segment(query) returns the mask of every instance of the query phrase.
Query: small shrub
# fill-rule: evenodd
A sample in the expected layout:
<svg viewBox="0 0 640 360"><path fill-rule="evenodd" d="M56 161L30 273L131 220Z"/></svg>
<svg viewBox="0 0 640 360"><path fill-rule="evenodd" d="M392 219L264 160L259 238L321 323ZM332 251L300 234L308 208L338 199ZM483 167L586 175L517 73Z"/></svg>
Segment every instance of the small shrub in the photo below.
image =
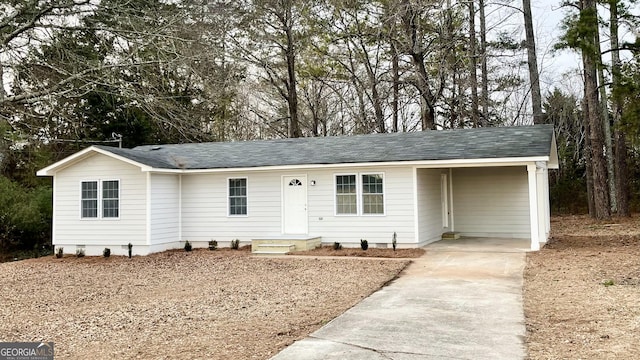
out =
<svg viewBox="0 0 640 360"><path fill-rule="evenodd" d="M216 240L211 240L210 242L209 240L208 246L209 250L216 250L218 248L218 244Z"/></svg>
<svg viewBox="0 0 640 360"><path fill-rule="evenodd" d="M184 248L184 250L188 252L192 251L192 247L191 243L187 240L185 243Z"/></svg>
<svg viewBox="0 0 640 360"><path fill-rule="evenodd" d="M394 232L392 238L392 243L393 251L396 251L397 241L397 236L396 232Z"/></svg>
<svg viewBox="0 0 640 360"><path fill-rule="evenodd" d="M132 243L129 243L128 246L128 257L131 258L132 258L132 247L133 247Z"/></svg>
<svg viewBox="0 0 640 360"><path fill-rule="evenodd" d="M109 258L111 254L111 252L110 248L105 248L103 251L103 255L105 258Z"/></svg>
<svg viewBox="0 0 640 360"><path fill-rule="evenodd" d="M360 242L361 248L364 252L365 251L368 249L368 241L365 239L361 239Z"/></svg>
<svg viewBox="0 0 640 360"><path fill-rule="evenodd" d="M63 256L63 247L58 247L56 250L56 258L62 258Z"/></svg>
<svg viewBox="0 0 640 360"><path fill-rule="evenodd" d="M338 242L334 242L333 245L333 249L336 250L341 250L342 248L342 244Z"/></svg>
<svg viewBox="0 0 640 360"><path fill-rule="evenodd" d="M234 239L236 240L232 240L230 244L230 248L234 250L238 250L239 249L239 245L240 243L239 239Z"/></svg>
<svg viewBox="0 0 640 360"><path fill-rule="evenodd" d="M605 281L604 280L603 284L606 288L607 287L615 285L615 284L614 280L610 279Z"/></svg>
<svg viewBox="0 0 640 360"><path fill-rule="evenodd" d="M85 256L85 250L83 249L77 249L76 252L76 257L80 258Z"/></svg>

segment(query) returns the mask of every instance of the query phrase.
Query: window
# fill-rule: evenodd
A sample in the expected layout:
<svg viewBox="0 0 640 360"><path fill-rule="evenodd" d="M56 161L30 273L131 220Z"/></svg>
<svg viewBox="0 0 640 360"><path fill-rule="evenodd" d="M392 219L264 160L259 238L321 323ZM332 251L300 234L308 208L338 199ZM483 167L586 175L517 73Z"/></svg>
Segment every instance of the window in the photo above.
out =
<svg viewBox="0 0 640 360"><path fill-rule="evenodd" d="M383 178L382 174L366 174L362 176L362 202L363 214L384 214L384 203L383 182Z"/></svg>
<svg viewBox="0 0 640 360"><path fill-rule="evenodd" d="M81 185L81 214L82 218L98 218L98 181L84 181Z"/></svg>
<svg viewBox="0 0 640 360"><path fill-rule="evenodd" d="M119 218L119 180L109 180L107 181L85 181L81 182L81 218Z"/></svg>
<svg viewBox="0 0 640 360"><path fill-rule="evenodd" d="M384 177L380 172L375 174L361 174L335 175L336 193L336 215L384 215Z"/></svg>
<svg viewBox="0 0 640 360"><path fill-rule="evenodd" d="M232 178L228 180L229 186L229 215L247 215L247 178Z"/></svg>
<svg viewBox="0 0 640 360"><path fill-rule="evenodd" d="M357 198L356 175L336 175L336 214L357 214Z"/></svg>
<svg viewBox="0 0 640 360"><path fill-rule="evenodd" d="M119 218L119 181L110 180L112 181L103 181L102 184L102 213L104 218Z"/></svg>

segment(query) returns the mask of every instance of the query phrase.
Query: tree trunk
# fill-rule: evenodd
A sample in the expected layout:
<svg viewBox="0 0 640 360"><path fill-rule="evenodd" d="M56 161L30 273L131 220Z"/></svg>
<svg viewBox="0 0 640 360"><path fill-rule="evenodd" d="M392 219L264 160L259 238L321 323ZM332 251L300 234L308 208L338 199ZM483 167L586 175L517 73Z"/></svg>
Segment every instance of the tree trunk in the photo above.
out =
<svg viewBox="0 0 640 360"><path fill-rule="evenodd" d="M616 182L614 170L614 161L611 130L608 105L608 97L605 84L604 71L604 67L601 60L596 62L600 97L600 108L602 111L602 115L604 135L605 154L607 167L608 183L611 211L613 212L617 212L616 192ZM596 27L596 36L597 52L601 54L599 27Z"/></svg>
<svg viewBox="0 0 640 360"><path fill-rule="evenodd" d="M293 33L292 6L291 2L286 2L286 23L285 27L287 42L285 54L287 62L287 71L288 75L287 86L287 98L289 113L289 137L294 138L301 137L301 133L298 118L298 105L296 79L295 60L295 51Z"/></svg>
<svg viewBox="0 0 640 360"><path fill-rule="evenodd" d="M397 50L392 40L390 43L391 47L392 55L392 87L393 91L392 104L392 126L393 132L398 132L399 128L398 127L399 116L398 112L399 98L399 84L400 80L399 71L399 62Z"/></svg>
<svg viewBox="0 0 640 360"><path fill-rule="evenodd" d="M619 98L616 93L616 89L620 84L620 77L621 73L618 34L618 4L619 0L610 0L610 43L612 51L611 55L612 59L612 81L613 95L612 108L614 131L615 148L613 153L614 157L615 173L616 184L615 189L615 197L617 208L617 215L626 217L630 216L629 201L629 189L627 159L627 147L625 134L620 127L620 122L622 114L622 106Z"/></svg>
<svg viewBox="0 0 640 360"><path fill-rule="evenodd" d="M489 112L488 78L487 61L487 49L486 28L485 5L484 0L479 0L480 37L481 68L481 89L482 87L481 95L482 117L481 122L483 126L488 126Z"/></svg>
<svg viewBox="0 0 640 360"><path fill-rule="evenodd" d="M469 66L471 94L471 117L473 125L476 129L479 125L478 108L478 89L477 72L476 43L475 20L475 1L473 0L469 2L469 57L470 61Z"/></svg>
<svg viewBox="0 0 640 360"><path fill-rule="evenodd" d="M527 51L529 75L531 86L531 92L533 115L534 124L539 124L543 123L542 100L539 79L539 74L537 64L537 60L535 40L532 17L531 6L531 0L523 0L524 25L525 27L525 39Z"/></svg>
<svg viewBox="0 0 640 360"><path fill-rule="evenodd" d="M595 209L595 219L610 219L611 214L609 194L607 182L607 173L606 160L603 153L604 145L604 141L603 126L599 106L597 84L597 70L596 59L599 59L600 54L594 54L597 48L595 32L593 28L599 25L596 23L588 24L592 29L592 35L585 38L586 47L582 49L583 64L585 71L585 87L586 99L588 106L588 111L587 115L590 130L589 134L591 159L593 166L593 188ZM583 11L585 18L590 15L596 14L595 0L583 0ZM589 18L597 19L596 15Z"/></svg>
<svg viewBox="0 0 640 360"><path fill-rule="evenodd" d="M586 98L586 88L582 102L583 118L583 126L585 134L585 138L583 144L583 155L585 163L585 180L587 192L587 198L588 212L590 216L595 217L595 203L593 189L593 169L590 152L591 147L590 140L590 131L588 119L589 107Z"/></svg>

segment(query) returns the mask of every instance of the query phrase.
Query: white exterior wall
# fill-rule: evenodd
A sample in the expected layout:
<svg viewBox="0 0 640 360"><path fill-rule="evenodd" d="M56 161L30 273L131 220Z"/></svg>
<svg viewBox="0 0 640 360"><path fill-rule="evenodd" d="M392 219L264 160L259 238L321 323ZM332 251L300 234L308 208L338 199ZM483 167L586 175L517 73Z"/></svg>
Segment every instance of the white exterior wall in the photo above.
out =
<svg viewBox="0 0 640 360"><path fill-rule="evenodd" d="M367 239L372 247L377 243L391 243L393 231L397 233L398 246L417 244L414 230L413 191L413 181L412 168L328 168L294 171L276 171L228 172L212 174L197 174L183 175L182 212L183 239L202 245L213 239L223 243L237 238L246 243L256 237L276 236L282 234L282 176L289 175L307 176L308 235L322 236L323 243L341 242L345 246L359 246L360 239ZM363 173L384 173L385 215L335 215L335 174L354 174L358 175ZM246 177L248 190L248 216L228 216L227 179L236 177ZM315 186L310 185L311 181L315 181Z"/></svg>
<svg viewBox="0 0 640 360"><path fill-rule="evenodd" d="M466 236L530 238L529 197L527 171L526 166L515 166L513 167L476 168L461 168L453 169L452 179L453 183L453 196L455 231Z"/></svg>
<svg viewBox="0 0 640 360"><path fill-rule="evenodd" d="M360 247L360 239L366 239L373 248L378 244L391 244L393 233L397 233L397 247L415 247L417 243L415 231L414 215L413 170L410 166L386 168L345 168L308 171L308 180L316 180L316 186L310 186L308 191L309 203L309 234L322 236L322 242L328 245L338 241L347 247ZM366 173L384 173L384 191L385 215L335 215L335 174L354 174L359 175Z"/></svg>
<svg viewBox="0 0 640 360"><path fill-rule="evenodd" d="M443 232L449 231L449 227L443 227L442 212L442 207L441 174L448 174L448 170L434 169L417 169L417 194L418 204L419 238L421 243L425 244L440 240Z"/></svg>
<svg viewBox="0 0 640 360"><path fill-rule="evenodd" d="M150 181L151 187L150 194L151 208L150 219L150 245L157 245L169 243L176 243L176 247L179 241L180 191L179 175L150 174Z"/></svg>
<svg viewBox="0 0 640 360"><path fill-rule="evenodd" d="M146 174L141 172L140 168L111 158L107 156L96 154L74 165L57 172L55 176L54 187L55 196L53 244L58 247L64 247L64 253L75 253L77 246L84 246L86 255L101 255L104 248L109 247L113 255L123 255L127 253L127 249L121 247L132 242L134 254L146 254ZM118 219L81 219L81 181L96 181L109 180L120 180L120 206Z"/></svg>

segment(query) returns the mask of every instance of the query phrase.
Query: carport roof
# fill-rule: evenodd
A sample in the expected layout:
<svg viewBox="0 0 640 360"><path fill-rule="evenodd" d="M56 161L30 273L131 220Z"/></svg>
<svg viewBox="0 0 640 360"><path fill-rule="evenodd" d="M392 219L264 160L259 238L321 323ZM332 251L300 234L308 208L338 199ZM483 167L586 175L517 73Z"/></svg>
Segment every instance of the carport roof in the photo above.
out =
<svg viewBox="0 0 640 360"><path fill-rule="evenodd" d="M246 141L156 145L141 146L131 149L124 149L102 146L97 148L153 168L164 169L211 169L265 167L274 166L396 162L428 160L448 160L549 157L553 147L553 125L535 125L533 126L481 128L452 130L377 134Z"/></svg>

